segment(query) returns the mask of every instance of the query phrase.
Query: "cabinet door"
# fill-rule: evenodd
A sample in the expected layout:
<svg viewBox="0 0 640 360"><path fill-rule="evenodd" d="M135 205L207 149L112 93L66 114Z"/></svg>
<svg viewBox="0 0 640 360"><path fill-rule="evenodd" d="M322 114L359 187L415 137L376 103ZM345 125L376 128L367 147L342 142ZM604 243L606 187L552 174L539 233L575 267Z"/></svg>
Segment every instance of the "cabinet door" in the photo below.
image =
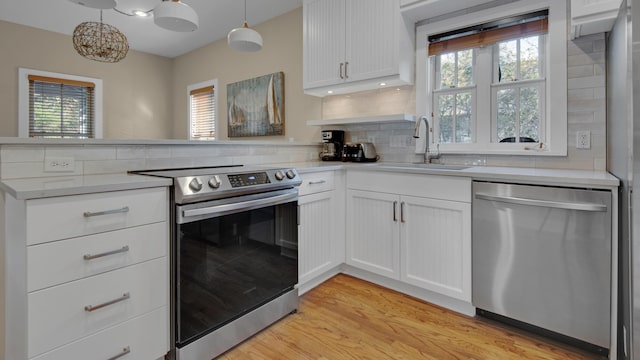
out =
<svg viewBox="0 0 640 360"><path fill-rule="evenodd" d="M334 217L336 205L335 191L329 191L309 195L301 196L298 201L300 216L300 224L298 228L299 266L299 286L339 264L336 259L340 249L336 248L335 243L337 236L335 224L336 220Z"/></svg>
<svg viewBox="0 0 640 360"><path fill-rule="evenodd" d="M305 0L303 10L303 41L304 89L333 85L343 82L340 64L345 62L345 26L346 22L345 5L345 0Z"/></svg>
<svg viewBox="0 0 640 360"><path fill-rule="evenodd" d="M401 229L401 245L402 281L445 295L465 301L471 301L471 203L448 201L416 197L401 197L403 221Z"/></svg>
<svg viewBox="0 0 640 360"><path fill-rule="evenodd" d="M400 27L399 0L347 0L347 17L346 42L347 82L365 80L398 74L399 48L398 42Z"/></svg>
<svg viewBox="0 0 640 360"><path fill-rule="evenodd" d="M399 197L395 195L354 190L347 190L347 244L346 263L352 266L395 279L399 279L399 208Z"/></svg>

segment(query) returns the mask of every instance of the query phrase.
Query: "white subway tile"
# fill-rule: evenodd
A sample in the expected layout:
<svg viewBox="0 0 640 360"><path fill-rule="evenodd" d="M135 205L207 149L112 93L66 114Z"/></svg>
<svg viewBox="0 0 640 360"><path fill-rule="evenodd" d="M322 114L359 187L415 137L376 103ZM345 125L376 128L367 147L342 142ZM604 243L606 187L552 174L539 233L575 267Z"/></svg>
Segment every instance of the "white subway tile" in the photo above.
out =
<svg viewBox="0 0 640 360"><path fill-rule="evenodd" d="M45 150L44 146L5 146L0 147L0 161L5 162L27 162L38 161L42 162L44 160L44 156Z"/></svg>

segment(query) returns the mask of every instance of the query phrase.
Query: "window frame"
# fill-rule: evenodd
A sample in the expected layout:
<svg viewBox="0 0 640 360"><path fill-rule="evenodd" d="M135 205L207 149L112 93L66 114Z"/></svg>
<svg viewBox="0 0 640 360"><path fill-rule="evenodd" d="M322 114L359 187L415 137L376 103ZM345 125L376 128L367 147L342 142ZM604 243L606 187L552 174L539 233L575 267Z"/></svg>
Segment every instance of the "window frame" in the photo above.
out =
<svg viewBox="0 0 640 360"><path fill-rule="evenodd" d="M542 148L532 147L530 143L491 143L493 120L491 103L493 91L476 91L475 138L477 142L468 144L440 144L440 152L446 153L524 155L567 156L567 3L562 0L522 0L511 3L435 22L428 22L423 25L418 24L416 31L416 114L431 114L434 110L434 95L433 91L435 82L430 75L430 63L428 55L428 36L484 23L511 16L526 14L545 9L549 10L548 32L544 52L546 56L545 68L546 82L543 101L546 106L544 114L546 121L541 127L543 138L547 141ZM483 66L482 62L493 62L493 46L478 51L476 58L476 66ZM486 73L476 70L476 84L486 82L493 85L493 71ZM434 143L436 136L432 136L430 142ZM490 70L493 64L488 63Z"/></svg>
<svg viewBox="0 0 640 360"><path fill-rule="evenodd" d="M18 71L18 126L18 137L23 138L29 138L29 122L30 116L29 111L29 75L56 78L68 80L87 82L91 82L95 84L94 93L94 137L90 139L103 139L103 85L101 79L67 74L44 71L26 68L19 68Z"/></svg>
<svg viewBox="0 0 640 360"><path fill-rule="evenodd" d="M219 136L220 132L218 112L219 106L218 95L219 91L218 84L218 79L213 79L194 84L188 85L186 90L187 98L188 124L187 132L189 140L200 141L219 141ZM191 91L199 89L204 88L209 86L213 86L214 92L214 109L214 121L215 137L213 140L209 139L204 139L194 138L192 132L192 120L193 116L191 106Z"/></svg>

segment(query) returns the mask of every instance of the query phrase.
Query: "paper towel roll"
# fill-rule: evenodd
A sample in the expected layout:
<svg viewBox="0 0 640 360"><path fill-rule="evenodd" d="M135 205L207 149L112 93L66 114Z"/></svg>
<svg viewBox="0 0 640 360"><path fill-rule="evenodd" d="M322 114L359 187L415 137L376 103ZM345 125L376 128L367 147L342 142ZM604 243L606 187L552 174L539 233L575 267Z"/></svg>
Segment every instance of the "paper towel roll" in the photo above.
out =
<svg viewBox="0 0 640 360"><path fill-rule="evenodd" d="M425 121L420 120L419 131L419 138L416 138L415 145L415 153L418 154L424 154L426 151L427 142L426 141L426 135L428 130Z"/></svg>

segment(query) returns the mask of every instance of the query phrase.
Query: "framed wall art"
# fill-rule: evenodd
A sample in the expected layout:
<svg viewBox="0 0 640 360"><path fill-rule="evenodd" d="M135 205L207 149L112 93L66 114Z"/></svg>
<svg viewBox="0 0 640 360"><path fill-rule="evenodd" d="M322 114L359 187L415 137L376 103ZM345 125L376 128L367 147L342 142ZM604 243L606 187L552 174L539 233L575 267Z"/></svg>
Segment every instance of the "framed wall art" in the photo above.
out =
<svg viewBox="0 0 640 360"><path fill-rule="evenodd" d="M233 83L227 85L227 107L228 137L263 136L284 135L284 72L277 72L270 74Z"/></svg>

